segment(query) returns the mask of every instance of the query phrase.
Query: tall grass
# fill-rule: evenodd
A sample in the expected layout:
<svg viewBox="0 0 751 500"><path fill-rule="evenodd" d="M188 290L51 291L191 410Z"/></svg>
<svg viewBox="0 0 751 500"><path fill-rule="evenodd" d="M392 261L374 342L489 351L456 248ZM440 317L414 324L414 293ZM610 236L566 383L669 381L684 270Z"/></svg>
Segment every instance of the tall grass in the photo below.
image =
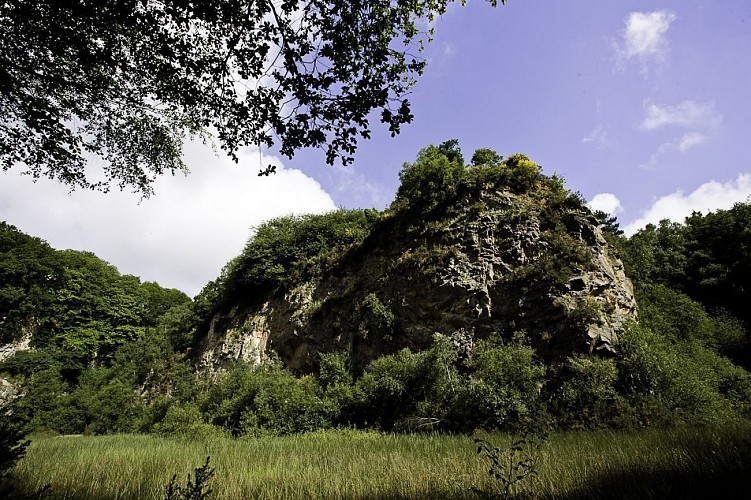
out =
<svg viewBox="0 0 751 500"><path fill-rule="evenodd" d="M213 498L330 498L334 499L419 498L476 498L469 488L494 489L486 464L477 454L470 437L448 436L387 435L370 432L332 431L287 437L268 437L234 440L222 437L191 441L136 435L85 437L36 436L14 474L24 489L34 492L49 482L55 498L106 499L163 498L165 486L175 472L182 480L209 456L217 474L212 481ZM516 491L521 496L532 495L543 498L658 498L692 496L710 491L713 495L732 492L734 486L744 485L751 470L751 425L711 429L648 430L624 433L603 431L556 434L550 437L539 459L539 474L532 489ZM502 445L509 443L506 436L494 435L486 437Z"/></svg>

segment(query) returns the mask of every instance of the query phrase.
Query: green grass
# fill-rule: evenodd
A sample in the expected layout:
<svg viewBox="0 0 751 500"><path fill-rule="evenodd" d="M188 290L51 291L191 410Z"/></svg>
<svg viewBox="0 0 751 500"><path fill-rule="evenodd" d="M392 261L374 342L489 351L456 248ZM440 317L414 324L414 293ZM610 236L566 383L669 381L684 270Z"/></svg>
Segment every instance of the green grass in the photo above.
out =
<svg viewBox="0 0 751 500"><path fill-rule="evenodd" d="M82 437L35 436L26 456L13 472L24 489L34 492L49 482L55 498L108 499L163 498L165 486L175 472L183 485L188 473L210 456L217 475L212 481L213 498L335 498L358 499L393 498L478 498L469 488L493 489L485 461L477 456L471 438L456 436L385 435L369 432L331 431L297 436L233 440L221 437L198 441L181 441L141 435ZM521 497L532 492L540 498L676 498L706 494L728 496L739 485L745 489L746 478L751 471L751 424L713 429L680 429L627 432L594 431L551 435L539 458L538 475L533 486L526 484L517 492ZM508 443L508 437L497 435L488 437L499 444Z"/></svg>

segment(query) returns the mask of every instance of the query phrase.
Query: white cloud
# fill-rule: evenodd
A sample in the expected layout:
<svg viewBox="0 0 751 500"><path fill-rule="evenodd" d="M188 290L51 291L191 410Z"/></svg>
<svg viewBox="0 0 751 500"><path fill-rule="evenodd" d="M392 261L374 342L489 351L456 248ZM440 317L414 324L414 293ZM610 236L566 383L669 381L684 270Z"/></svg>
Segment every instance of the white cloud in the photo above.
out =
<svg viewBox="0 0 751 500"><path fill-rule="evenodd" d="M444 41L443 46L443 55L446 57L452 57L458 53L458 50L455 45Z"/></svg>
<svg viewBox="0 0 751 500"><path fill-rule="evenodd" d="M618 66L623 67L627 61L635 59L643 64L642 72L647 72L647 63L651 61L661 62L669 51L669 46L666 35L671 23L677 19L676 14L670 11L664 10L652 12L632 12L626 19L622 43L615 44Z"/></svg>
<svg viewBox="0 0 751 500"><path fill-rule="evenodd" d="M685 128L699 128L706 129L716 127L721 121L722 117L716 111L713 103L698 103L690 100L686 100L675 106L662 106L650 103L645 105L645 118L641 125L642 129L650 131L667 126L677 126Z"/></svg>
<svg viewBox="0 0 751 500"><path fill-rule="evenodd" d="M185 159L192 173L188 176L165 176L156 180L154 197L140 202L138 195L126 192L101 193L89 191L77 191L70 194L64 185L44 179L35 183L11 170L0 178L0 220L5 220L27 233L45 239L55 248L69 248L92 251L117 267L122 272L195 294L210 280L217 277L223 265L240 252L251 234L252 227L267 219L291 213L323 212L335 209L335 204L319 183L298 170L285 168L278 158L264 155L263 164L277 164L277 175L258 177L258 150L244 152L238 165L225 157L218 157L209 149L195 142L186 146Z"/></svg>
<svg viewBox="0 0 751 500"><path fill-rule="evenodd" d="M660 145L647 162L641 165L642 168L649 168L655 166L663 155L676 151L683 153L705 142L708 138L706 134L699 130L709 131L717 127L722 122L722 116L717 112L713 103L699 103L690 100L686 100L675 106L662 106L651 103L645 103L645 117L639 128L648 131L654 131L659 129L675 127L687 129L693 129L676 138Z"/></svg>
<svg viewBox="0 0 751 500"><path fill-rule="evenodd" d="M333 189L337 195L345 195L349 198L356 201L356 206L368 206L380 209L385 208L393 198L393 193L387 191L383 185L375 182L369 181L365 175L350 165L346 166L335 165L331 168L336 180Z"/></svg>
<svg viewBox="0 0 751 500"><path fill-rule="evenodd" d="M600 193L595 195L588 204L589 208L594 211L600 210L611 215L616 215L622 211L622 206L620 200L613 193Z"/></svg>
<svg viewBox="0 0 751 500"><path fill-rule="evenodd" d="M642 168L650 168L655 166L659 161L660 157L673 151L677 151L684 153L690 149L703 143L707 140L707 136L700 132L693 131L695 132L689 132L674 141L664 143L660 145L657 151L651 155L649 161L639 166Z"/></svg>
<svg viewBox="0 0 751 500"><path fill-rule="evenodd" d="M676 15L669 11L657 11L648 13L635 12L631 13L626 21L626 29L624 33L626 57L651 57L658 56L668 50L667 42L664 37L672 22L676 20Z"/></svg>
<svg viewBox="0 0 751 500"><path fill-rule="evenodd" d="M582 138L582 143L594 143L598 149L604 149L608 147L611 143L610 137L608 133L604 128L603 123L600 123L586 136Z"/></svg>
<svg viewBox="0 0 751 500"><path fill-rule="evenodd" d="M625 226L624 231L629 236L650 223L657 224L660 220L667 219L676 222L681 222L694 211L703 212L713 211L719 209L730 209L735 203L746 201L751 195L751 174L740 174L735 181L730 181L722 183L713 180L703 184L689 194L685 194L682 190L678 190L673 193L657 199L650 207L643 211L642 216Z"/></svg>
<svg viewBox="0 0 751 500"><path fill-rule="evenodd" d="M707 138L705 135L699 132L690 132L681 137L680 139L675 145L676 149L683 153L687 151L687 150L703 143Z"/></svg>

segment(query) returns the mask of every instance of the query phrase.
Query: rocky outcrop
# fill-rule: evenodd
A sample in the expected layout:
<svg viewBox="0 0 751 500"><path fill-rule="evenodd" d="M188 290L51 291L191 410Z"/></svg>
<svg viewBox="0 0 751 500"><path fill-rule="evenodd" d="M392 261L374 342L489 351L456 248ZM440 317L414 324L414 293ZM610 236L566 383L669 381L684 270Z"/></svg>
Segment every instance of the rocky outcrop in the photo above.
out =
<svg viewBox="0 0 751 500"><path fill-rule="evenodd" d="M16 400L23 395L19 391L18 387L10 381L4 378L0 378L0 416L5 416L1 413L11 404Z"/></svg>
<svg viewBox="0 0 751 500"><path fill-rule="evenodd" d="M356 367L361 368L376 357L406 347L417 350L429 346L436 332L448 336L461 355L470 355L477 340L496 333L506 337L523 330L543 357L589 351L614 352L625 323L636 318L636 304L621 262L588 209L578 207L552 216L540 202L528 195L496 190L485 190L467 195L450 210L425 222L423 229L406 231L398 217L385 218L363 245L346 254L336 266L324 274L265 297L238 297L235 305L214 318L200 348L201 365L216 371L233 359L258 360L274 351L295 372L315 371L318 351L349 350Z"/></svg>
<svg viewBox="0 0 751 500"><path fill-rule="evenodd" d="M0 344L0 362L15 355L16 352L30 350L31 348L31 342L33 334L32 332L35 331L35 328L23 328L20 332L19 338L4 344Z"/></svg>

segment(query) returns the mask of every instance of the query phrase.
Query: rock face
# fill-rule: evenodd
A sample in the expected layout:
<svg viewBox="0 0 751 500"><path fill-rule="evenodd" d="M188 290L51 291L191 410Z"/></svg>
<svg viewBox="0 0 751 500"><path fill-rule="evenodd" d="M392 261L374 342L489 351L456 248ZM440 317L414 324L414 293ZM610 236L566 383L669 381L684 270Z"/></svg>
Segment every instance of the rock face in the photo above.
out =
<svg viewBox="0 0 751 500"><path fill-rule="evenodd" d="M495 190L482 190L465 196L450 210L425 222L421 231L405 231L400 221L386 217L360 248L348 252L333 269L313 279L263 297L238 297L234 306L214 317L200 348L201 366L216 371L233 359L259 360L274 351L291 370L303 373L317 370L317 353L346 349L359 370L377 356L407 347L414 350L429 347L435 332L449 337L461 355L470 355L476 341L492 334L507 336L523 330L542 356L553 357L574 352L615 352L626 321L636 319L636 303L622 264L589 211L578 206L553 217L527 195Z"/></svg>
<svg viewBox="0 0 751 500"><path fill-rule="evenodd" d="M13 356L17 352L31 350L31 341L35 328L31 327L26 328L22 328L20 332L19 338L15 339L8 343L0 344L0 362L1 362Z"/></svg>

